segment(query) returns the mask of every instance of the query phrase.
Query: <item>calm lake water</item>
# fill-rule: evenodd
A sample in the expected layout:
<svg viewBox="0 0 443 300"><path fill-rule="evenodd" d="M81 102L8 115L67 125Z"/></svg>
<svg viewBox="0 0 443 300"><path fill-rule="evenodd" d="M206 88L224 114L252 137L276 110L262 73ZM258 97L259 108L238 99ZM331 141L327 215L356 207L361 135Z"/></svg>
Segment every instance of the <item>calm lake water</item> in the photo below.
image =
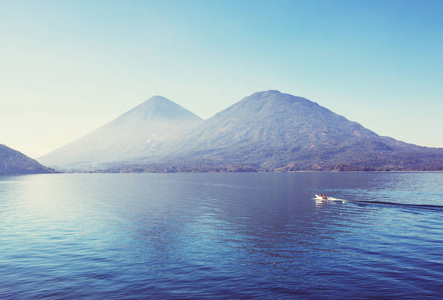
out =
<svg viewBox="0 0 443 300"><path fill-rule="evenodd" d="M443 173L245 173L215 174L65 174L0 177L0 299L226 299L357 298L412 299L439 298L443 293ZM319 201L312 198L319 192L344 201Z"/></svg>

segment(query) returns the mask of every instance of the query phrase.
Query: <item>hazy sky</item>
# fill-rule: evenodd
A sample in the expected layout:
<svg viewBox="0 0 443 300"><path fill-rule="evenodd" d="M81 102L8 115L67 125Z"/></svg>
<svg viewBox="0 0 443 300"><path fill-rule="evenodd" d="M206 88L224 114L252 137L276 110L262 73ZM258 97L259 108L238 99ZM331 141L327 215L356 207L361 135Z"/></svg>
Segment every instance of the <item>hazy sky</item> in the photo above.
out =
<svg viewBox="0 0 443 300"><path fill-rule="evenodd" d="M443 147L443 0L390 1L275 1L207 1L154 1L72 0L42 1L0 0L0 142L35 158L74 140L108 122L154 95L163 95L205 119L256 91L273 89L307 98L382 135L425 146Z"/></svg>

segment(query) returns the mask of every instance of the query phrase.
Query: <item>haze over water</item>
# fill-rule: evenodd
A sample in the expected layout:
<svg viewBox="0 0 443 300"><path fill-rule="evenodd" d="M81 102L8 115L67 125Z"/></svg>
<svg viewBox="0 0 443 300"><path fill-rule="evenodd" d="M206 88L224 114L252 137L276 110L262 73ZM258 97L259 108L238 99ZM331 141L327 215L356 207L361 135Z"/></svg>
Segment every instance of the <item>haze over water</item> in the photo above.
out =
<svg viewBox="0 0 443 300"><path fill-rule="evenodd" d="M47 298L53 299L228 298L286 299L297 297L304 298L437 298L443 291L443 261L441 257L443 229L443 173L236 173L196 174L64 174L0 177L0 299L24 299ZM346 201L319 201L312 198L319 192Z"/></svg>

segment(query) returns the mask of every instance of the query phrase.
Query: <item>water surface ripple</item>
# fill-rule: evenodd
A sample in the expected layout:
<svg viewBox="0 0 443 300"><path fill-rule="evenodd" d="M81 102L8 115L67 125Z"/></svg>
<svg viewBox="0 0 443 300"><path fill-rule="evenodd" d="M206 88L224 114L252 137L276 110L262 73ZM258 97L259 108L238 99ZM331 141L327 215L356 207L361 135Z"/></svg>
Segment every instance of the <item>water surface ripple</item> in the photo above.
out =
<svg viewBox="0 0 443 300"><path fill-rule="evenodd" d="M443 222L443 173L242 173L220 174L64 174L0 177L0 299L206 299L283 299L378 298L389 299L408 298L412 299L437 298L443 293ZM342 201L317 201L312 196L324 193Z"/></svg>

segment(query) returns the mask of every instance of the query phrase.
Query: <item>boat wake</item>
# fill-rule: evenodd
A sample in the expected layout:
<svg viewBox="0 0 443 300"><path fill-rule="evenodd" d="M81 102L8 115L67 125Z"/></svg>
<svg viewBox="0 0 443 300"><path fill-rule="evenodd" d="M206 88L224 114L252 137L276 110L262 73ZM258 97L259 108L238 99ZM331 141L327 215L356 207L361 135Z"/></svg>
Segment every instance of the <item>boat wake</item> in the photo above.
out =
<svg viewBox="0 0 443 300"><path fill-rule="evenodd" d="M443 211L443 205L418 204L398 203L394 202L382 201L378 201L356 200L350 200L340 199L332 197L328 197L325 199L317 195L316 194L315 200L318 201L330 201L346 203L353 203L363 205L377 205L388 206L399 207L408 208L425 209L432 210Z"/></svg>

